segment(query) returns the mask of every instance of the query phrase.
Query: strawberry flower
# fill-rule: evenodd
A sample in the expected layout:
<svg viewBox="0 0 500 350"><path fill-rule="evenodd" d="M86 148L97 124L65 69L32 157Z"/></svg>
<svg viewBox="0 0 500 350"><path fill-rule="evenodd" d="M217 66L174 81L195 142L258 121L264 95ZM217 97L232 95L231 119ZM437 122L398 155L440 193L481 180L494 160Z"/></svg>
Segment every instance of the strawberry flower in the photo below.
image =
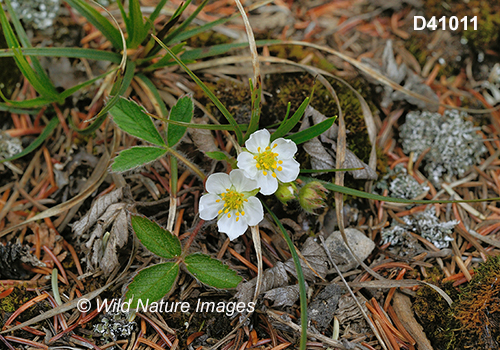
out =
<svg viewBox="0 0 500 350"><path fill-rule="evenodd" d="M248 178L256 180L261 189L260 192L265 195L270 195L276 192L278 185L278 180L284 183L293 182L297 177L300 170L300 164L293 158L297 150L297 146L293 141L279 138L270 143L270 133L265 129L254 132L245 143L246 150L242 151L237 158L237 162L238 168L242 169Z"/></svg>
<svg viewBox="0 0 500 350"><path fill-rule="evenodd" d="M249 179L245 176L243 170L235 169L228 175L224 173L216 173L209 176L206 182L206 189L208 193L204 195L200 198L199 209L200 218L204 220L211 220L217 217L218 219L217 223L219 231L226 233L231 241L245 233L248 227L256 225L263 219L263 208L260 200L255 197L259 190L257 181Z"/></svg>

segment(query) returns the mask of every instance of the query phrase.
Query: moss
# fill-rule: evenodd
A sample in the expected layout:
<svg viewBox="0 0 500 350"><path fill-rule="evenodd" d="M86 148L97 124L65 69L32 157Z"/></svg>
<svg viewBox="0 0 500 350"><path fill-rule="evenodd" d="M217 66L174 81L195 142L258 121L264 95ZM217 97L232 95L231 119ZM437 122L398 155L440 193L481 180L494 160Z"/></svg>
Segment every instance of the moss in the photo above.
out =
<svg viewBox="0 0 500 350"><path fill-rule="evenodd" d="M447 350L479 348L484 349L497 349L500 342L500 255L489 259L476 270L473 279L464 287L460 290L453 288L451 283L445 284L440 283L442 277L436 267L430 274L430 278L426 280L436 285L443 289L454 301L451 309L442 297L429 287L424 287L418 290L416 299L413 305L416 313L420 319L426 333L437 350Z"/></svg>
<svg viewBox="0 0 500 350"><path fill-rule="evenodd" d="M192 37L186 40L188 46L195 48L199 48L217 45L231 43L232 39L222 34L212 31L205 31Z"/></svg>
<svg viewBox="0 0 500 350"><path fill-rule="evenodd" d="M475 50L482 51L490 49L494 49L500 47L500 3L496 0L472 0L468 1L460 0L427 0L425 8L426 17L429 18L434 15L438 19L444 16L457 16L459 20L466 16L470 18L477 16L477 30L471 29L471 22L468 23L468 30L463 30L464 26L460 23L457 33L461 34L468 40L468 44Z"/></svg>
<svg viewBox="0 0 500 350"><path fill-rule="evenodd" d="M477 269L473 278L463 289L459 296L459 300L454 306L454 315L459 324L458 332L461 334L461 343L464 349L473 345L485 349L496 349L500 343L500 256L490 258Z"/></svg>
<svg viewBox="0 0 500 350"><path fill-rule="evenodd" d="M427 46L429 42L430 33L415 32L411 35L409 39L405 41L405 47L416 59L421 67L424 67L430 57L436 54L437 51L429 50ZM463 46L458 39L451 41L454 43L446 43L446 45L453 46L453 50L447 50L441 51L441 57L445 60L446 64L443 64L437 74L437 80L443 75L447 77L459 74L461 69L463 66L463 62L456 60L457 55L460 56L464 55L463 50Z"/></svg>
<svg viewBox="0 0 500 350"><path fill-rule="evenodd" d="M268 119L282 121L289 101L291 104L291 114L296 110L306 97L310 96L311 91L314 83L314 77L308 74L283 74L279 75L273 75L265 79L265 87L274 97L266 110ZM350 132L347 136L348 148L362 160L368 162L371 149L367 131L362 112L361 106L359 101L352 91L346 85L333 81L329 81L338 96L343 113L346 127ZM314 95L310 105L328 117L338 115L338 108L336 102L328 91L323 85L318 83L315 87ZM373 94L368 84L361 79L348 82L365 98L374 113L376 109L372 99Z"/></svg>
<svg viewBox="0 0 500 350"><path fill-rule="evenodd" d="M295 73L291 74L278 74L266 76L263 85L265 91L269 93L265 95L265 103L262 107L260 127L268 127L281 122L286 114L288 101L291 105L290 116L295 112L306 97L310 96L315 81L313 76L308 74ZM350 132L347 136L348 148L363 161L368 163L371 150L371 147L360 103L358 99L348 87L335 81L330 81L338 96L347 128ZM251 102L249 85L221 79L213 83L205 83L233 115L238 123L249 123L251 111ZM326 116L331 117L338 114L337 104L326 88L321 84L317 82L311 105ZM369 85L363 79L357 79L349 82L365 99L374 113L376 109L373 94ZM194 98L199 101L215 116L223 123L226 123L224 117L206 96L201 89L196 87ZM385 174L387 167L387 159L381 150L377 150L377 171L379 175ZM303 168L310 168L310 157L306 152L300 151L296 158ZM349 175L346 179L346 186L358 189L363 189L365 180L354 180ZM323 175L321 179L331 181L331 175ZM300 126L300 122L292 131L297 131Z"/></svg>
<svg viewBox="0 0 500 350"><path fill-rule="evenodd" d="M454 333L458 325L453 316L453 311L448 304L433 288L425 286L419 289L413 307L429 339L434 345L436 350L441 350L452 349L456 341ZM428 272L429 277L426 281L438 286L446 292L452 299L456 300L458 293L451 283L442 284L440 281L444 277L437 268L434 268Z"/></svg>
<svg viewBox="0 0 500 350"><path fill-rule="evenodd" d="M207 86L222 103L233 116L237 122L246 124L249 123L251 112L251 101L249 85L241 84L235 82L222 79L218 79L215 83L205 82ZM222 124L227 123L222 114L213 103L206 95L201 88L197 86L194 90L195 91L194 98L205 106L209 112L220 120Z"/></svg>
<svg viewBox="0 0 500 350"><path fill-rule="evenodd" d="M299 62L312 54L311 65L329 72L336 70L336 67L324 57L318 55L314 49L300 46L298 45L270 45L269 50L271 56L289 60Z"/></svg>
<svg viewBox="0 0 500 350"><path fill-rule="evenodd" d="M31 292L27 292L21 288L15 287L11 294L4 298L0 299L0 328L1 328L10 315L14 312L31 299L37 295ZM19 316L17 320L22 321L29 319L38 315L40 310L36 307L31 307L25 311Z"/></svg>

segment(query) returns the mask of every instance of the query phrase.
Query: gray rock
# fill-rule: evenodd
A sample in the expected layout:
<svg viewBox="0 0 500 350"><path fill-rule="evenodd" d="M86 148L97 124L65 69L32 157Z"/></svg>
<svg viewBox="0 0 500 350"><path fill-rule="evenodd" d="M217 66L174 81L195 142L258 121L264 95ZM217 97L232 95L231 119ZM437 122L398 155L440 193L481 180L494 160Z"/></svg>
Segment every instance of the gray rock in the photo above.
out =
<svg viewBox="0 0 500 350"><path fill-rule="evenodd" d="M326 244L331 254L333 259L338 266L341 272L345 272L358 267L359 265L344 242L340 231L334 231L326 240ZM369 256L375 247L375 243L362 232L356 229L346 227L345 232L347 240L354 253L363 261Z"/></svg>

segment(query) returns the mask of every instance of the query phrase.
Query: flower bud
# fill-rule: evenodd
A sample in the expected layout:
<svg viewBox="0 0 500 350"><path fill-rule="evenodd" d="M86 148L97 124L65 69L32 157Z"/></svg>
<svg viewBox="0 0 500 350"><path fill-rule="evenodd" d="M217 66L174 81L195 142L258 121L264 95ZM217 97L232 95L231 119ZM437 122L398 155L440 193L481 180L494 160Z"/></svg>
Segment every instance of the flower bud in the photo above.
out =
<svg viewBox="0 0 500 350"><path fill-rule="evenodd" d="M310 213L314 213L314 210L324 207L326 203L325 204L326 195L328 191L320 182L316 181L311 181L302 187L299 192L299 201L302 208L306 211Z"/></svg>
<svg viewBox="0 0 500 350"><path fill-rule="evenodd" d="M295 183L293 182L286 183L282 183L280 182L277 190L275 193L276 197L280 200L281 203L285 204L291 200L296 199L297 193L297 187Z"/></svg>

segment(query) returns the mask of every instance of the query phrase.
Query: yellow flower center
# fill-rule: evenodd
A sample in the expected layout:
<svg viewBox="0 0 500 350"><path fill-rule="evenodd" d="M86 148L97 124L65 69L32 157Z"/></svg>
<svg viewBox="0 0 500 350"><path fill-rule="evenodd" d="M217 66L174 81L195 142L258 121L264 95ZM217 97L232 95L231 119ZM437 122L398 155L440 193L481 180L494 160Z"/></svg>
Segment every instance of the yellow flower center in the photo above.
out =
<svg viewBox="0 0 500 350"><path fill-rule="evenodd" d="M268 171L271 171L273 177L276 177L274 170L282 171L282 167L277 165L283 163L282 160L278 161L277 158L279 154L272 151L272 150L268 145L262 153L260 148L258 148L259 154L253 157L256 161L256 168L263 171L263 175L266 176ZM276 143L272 148L278 147Z"/></svg>
<svg viewBox="0 0 500 350"><path fill-rule="evenodd" d="M222 200L224 201L224 209L219 210L218 214L227 214L229 219L231 216L230 211L235 210L237 216L241 215L245 215L243 209L243 203L249 201L244 198L244 194L238 192L227 188L227 192L220 195ZM236 217L236 221L240 220ZM221 200L217 200L217 202L219 201Z"/></svg>

